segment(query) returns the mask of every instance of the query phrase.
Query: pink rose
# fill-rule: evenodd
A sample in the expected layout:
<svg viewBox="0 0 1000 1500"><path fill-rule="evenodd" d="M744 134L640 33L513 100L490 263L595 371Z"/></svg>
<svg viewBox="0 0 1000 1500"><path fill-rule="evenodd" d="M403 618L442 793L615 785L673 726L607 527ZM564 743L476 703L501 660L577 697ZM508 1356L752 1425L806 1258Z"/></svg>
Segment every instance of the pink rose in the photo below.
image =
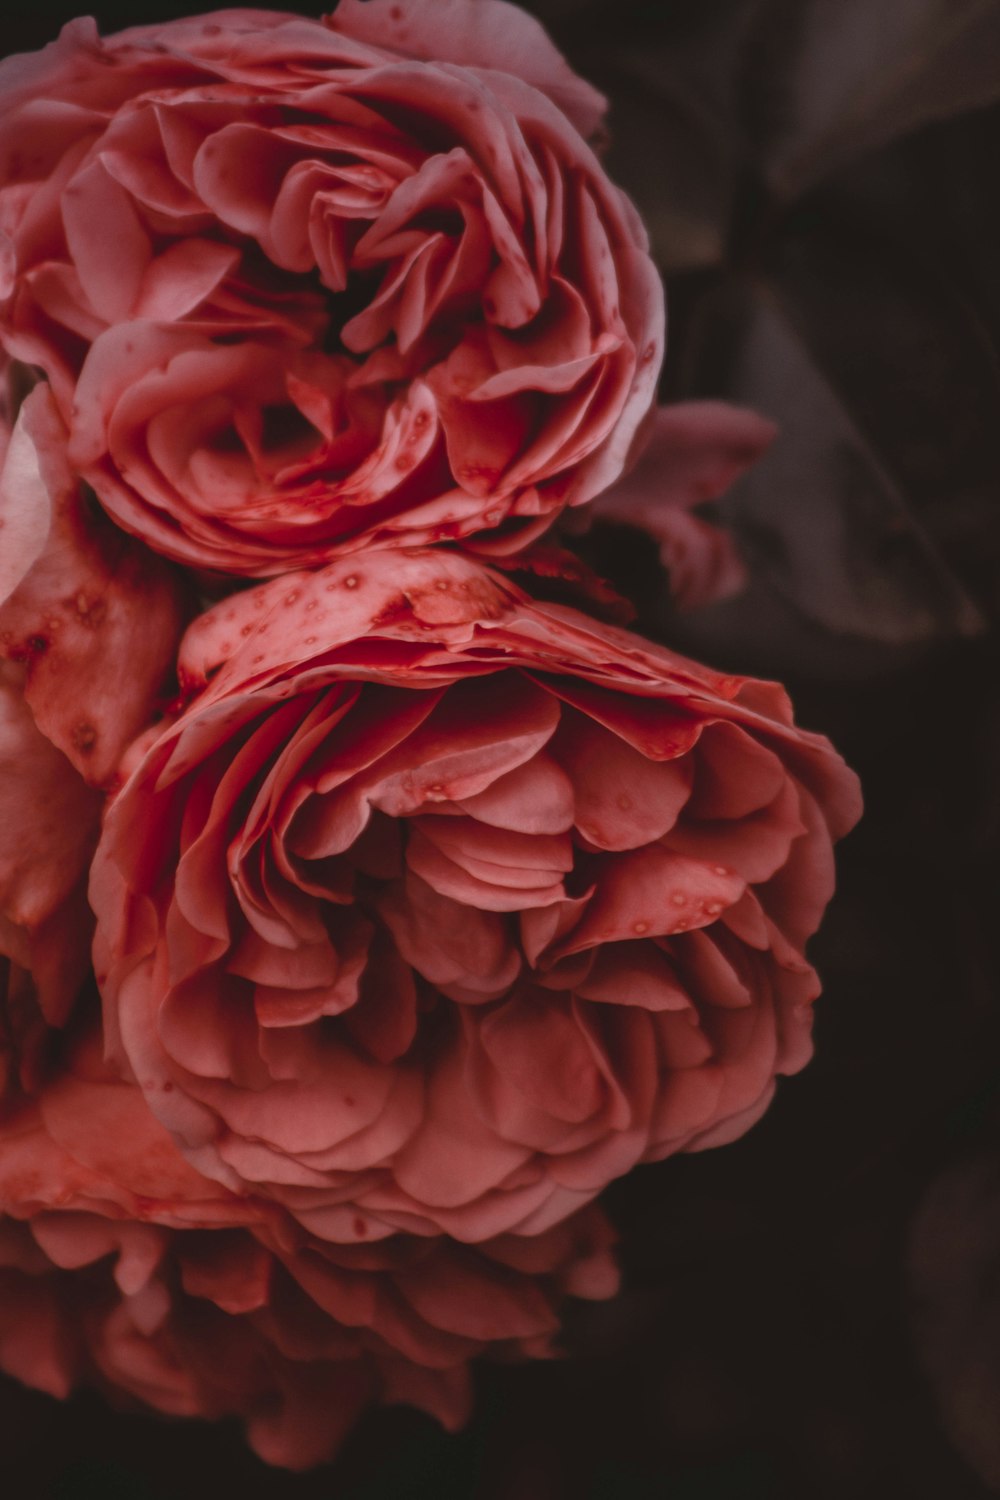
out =
<svg viewBox="0 0 1000 1500"><path fill-rule="evenodd" d="M181 1158L134 1088L108 1078L89 1045L62 1078L0 1129L0 1231L0 1369L60 1397L82 1382L175 1416L241 1416L254 1449L269 1462L300 1469L329 1458L362 1410L373 1401L417 1404L453 1428L464 1420L470 1401L469 1360L476 1354L532 1356L549 1352L563 1295L608 1296L616 1283L607 1224L595 1210L533 1241L497 1241L477 1251L440 1240L396 1239L374 1245L313 1246L266 1207L206 1182Z"/></svg>
<svg viewBox="0 0 1000 1500"><path fill-rule="evenodd" d="M90 970L91 915L86 898L87 871L97 836L101 801L37 727L24 699L16 670L0 662L0 1115L18 1085L29 1089L37 1084L47 1029L63 1025Z"/></svg>
<svg viewBox="0 0 1000 1500"><path fill-rule="evenodd" d="M635 209L607 179L585 138L599 129L604 101L571 72L536 21L501 0L346 0L326 22L241 9L97 38L91 22L74 22L45 53L11 59L0 70L0 337L13 355L46 371L71 434L72 459L116 521L168 556L198 567L259 576L310 565L381 540L459 539L489 528L491 547L519 546L563 507L587 501L617 478L653 399L663 340L662 292Z"/></svg>
<svg viewBox="0 0 1000 1500"><path fill-rule="evenodd" d="M107 816L90 889L99 924L95 954L109 1047L198 1169L235 1189L269 1196L325 1240L350 1242L408 1228L477 1242L507 1231L535 1234L563 1218L636 1163L733 1139L764 1111L779 1075L799 1069L810 1055L810 1006L819 986L802 950L833 890L831 840L849 829L860 811L856 781L825 739L798 730L779 686L714 673L565 607L535 603L505 579L454 553L378 552L236 594L199 618L181 644L180 678L200 696L143 751Z"/></svg>
<svg viewBox="0 0 1000 1500"><path fill-rule="evenodd" d="M181 626L179 589L166 566L99 516L91 516L66 465L66 431L44 386L26 395L12 432L9 427L24 373L9 367L0 371L0 706L0 1096L38 1085L47 1031L63 1025L90 971L89 952L93 924L86 898L87 871L97 835L102 798L85 783L111 780L123 749L151 717L156 694L172 662Z"/></svg>
<svg viewBox="0 0 1000 1500"><path fill-rule="evenodd" d="M0 657L17 666L24 698L40 730L93 785L105 786L115 778L123 750L149 721L173 666L186 610L184 588L175 570L116 528L89 503L66 459L67 432L47 386L33 389L21 407L0 472L0 533L5 539L0 561ZM24 784L16 795L27 797Z"/></svg>

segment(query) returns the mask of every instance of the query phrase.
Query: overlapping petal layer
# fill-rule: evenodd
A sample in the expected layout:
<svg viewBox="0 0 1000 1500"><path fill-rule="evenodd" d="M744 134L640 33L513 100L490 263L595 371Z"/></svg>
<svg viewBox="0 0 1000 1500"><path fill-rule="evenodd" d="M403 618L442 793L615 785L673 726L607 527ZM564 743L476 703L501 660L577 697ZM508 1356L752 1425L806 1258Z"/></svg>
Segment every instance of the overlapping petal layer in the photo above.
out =
<svg viewBox="0 0 1000 1500"><path fill-rule="evenodd" d="M27 373L6 365L0 372L0 850L0 1096L38 1083L48 1031L64 1024L89 973L92 918L86 899L87 870L97 837L102 798L87 784L111 781L123 750L150 719L161 684L172 667L183 619L180 586L168 566L88 510L66 461L66 431L45 386L34 389L17 405L30 381Z"/></svg>
<svg viewBox="0 0 1000 1500"><path fill-rule="evenodd" d="M149 721L174 670L177 647L187 613L187 587L178 572L114 526L91 504L67 459L67 433L47 386L39 384L23 401L0 472L0 532L4 539L0 572L0 657L17 669L25 700L40 730L91 784L103 787L114 781L124 750Z"/></svg>
<svg viewBox="0 0 1000 1500"><path fill-rule="evenodd" d="M346 0L326 22L241 9L97 38L90 23L74 22L51 49L0 68L0 337L11 354L44 370L72 432L72 457L114 519L171 557L195 566L258 576L316 563L374 540L439 541L491 529L490 547L517 547L562 507L588 500L617 478L653 398L664 333L661 289L636 212L607 178L584 137L598 129L604 102L573 74L534 20L500 0Z"/></svg>
<svg viewBox="0 0 1000 1500"><path fill-rule="evenodd" d="M650 423L650 435L639 460L626 477L604 494L579 518L583 527L597 522L631 528L647 535L655 544L668 579L669 592L681 609L701 607L738 591L746 581L745 570L731 536L697 513L699 505L716 500L765 452L777 433L773 424L753 412L718 401L686 401L658 408Z"/></svg>
<svg viewBox="0 0 1000 1500"><path fill-rule="evenodd" d="M90 946L93 922L86 898L87 871L98 833L101 801L37 727L24 699L18 671L0 662L0 1113L19 1088L32 1088L37 1083L48 1029L63 1025L90 970Z"/></svg>
<svg viewBox="0 0 1000 1500"><path fill-rule="evenodd" d="M235 1188L267 1194L331 1242L443 1229L466 1242L551 1226L637 1162L733 1138L766 1108L777 1075L798 1069L810 1054L810 1008L818 983L802 951L832 891L831 844L858 816L857 782L825 740L797 729L778 686L719 675L561 606L536 604L501 576L455 554L378 552L233 595L195 622L181 647L181 674L194 700L146 751L108 814L91 885L109 1046L200 1170Z"/></svg>
<svg viewBox="0 0 1000 1500"><path fill-rule="evenodd" d="M61 1078L0 1126L0 1369L58 1396L84 1381L121 1398L178 1416L240 1416L255 1450L269 1462L300 1469L329 1458L362 1410L374 1401L403 1402L423 1407L450 1427L462 1423L469 1403L469 1360L473 1355L519 1356L549 1353L563 1295L607 1296L616 1286L609 1227L595 1210L533 1241L497 1241L477 1251L438 1240L396 1239L370 1246L334 1247L309 1243L267 1205L236 1197L200 1177L180 1156L135 1089L110 1078L87 1043Z"/></svg>

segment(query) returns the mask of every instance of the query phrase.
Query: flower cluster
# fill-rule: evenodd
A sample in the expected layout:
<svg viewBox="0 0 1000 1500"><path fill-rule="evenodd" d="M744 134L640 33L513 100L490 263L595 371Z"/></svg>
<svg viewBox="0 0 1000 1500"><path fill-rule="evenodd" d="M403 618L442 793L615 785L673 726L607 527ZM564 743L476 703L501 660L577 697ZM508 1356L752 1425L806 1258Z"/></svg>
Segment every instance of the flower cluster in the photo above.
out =
<svg viewBox="0 0 1000 1500"><path fill-rule="evenodd" d="M611 1232L595 1198L633 1165L734 1139L766 1109L778 1078L806 1062L817 979L803 951L832 893L832 844L858 817L857 783L825 739L797 728L781 687L712 671L596 616L600 590L555 531L565 510L647 530L684 605L740 584L729 541L689 511L729 483L774 436L762 419L713 403L655 409L663 298L639 218L599 165L604 101L571 71L536 22L502 0L347 0L325 21L240 9L100 38L77 21L49 50L0 65L0 538L0 1368L59 1396L81 1381L169 1414L240 1415L259 1454L293 1468L322 1461L369 1402L409 1401L456 1426L468 1410L471 1360L552 1353L564 1298L610 1296L616 1283ZM524 585L554 571L576 587L582 609Z"/></svg>

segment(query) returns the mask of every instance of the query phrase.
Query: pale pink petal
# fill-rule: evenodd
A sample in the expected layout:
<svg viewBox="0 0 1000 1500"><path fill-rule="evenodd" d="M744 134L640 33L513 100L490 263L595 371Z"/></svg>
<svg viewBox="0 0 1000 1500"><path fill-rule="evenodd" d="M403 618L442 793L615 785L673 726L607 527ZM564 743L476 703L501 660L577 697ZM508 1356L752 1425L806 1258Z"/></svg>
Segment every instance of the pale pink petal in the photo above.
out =
<svg viewBox="0 0 1000 1500"><path fill-rule="evenodd" d="M658 408L645 446L632 470L592 504L589 514L593 519L633 527L650 536L659 545L661 561L669 576L669 587L681 608L696 608L737 591L745 582L745 572L731 536L690 513L697 505L718 499L767 449L777 434L773 424L754 413L716 401L691 401Z"/></svg>

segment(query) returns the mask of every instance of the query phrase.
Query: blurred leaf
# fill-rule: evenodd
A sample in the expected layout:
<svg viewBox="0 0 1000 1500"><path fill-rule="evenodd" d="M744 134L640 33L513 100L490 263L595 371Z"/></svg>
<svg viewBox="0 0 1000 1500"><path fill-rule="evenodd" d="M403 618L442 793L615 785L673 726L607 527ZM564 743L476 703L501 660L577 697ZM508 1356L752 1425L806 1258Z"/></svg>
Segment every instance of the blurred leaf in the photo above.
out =
<svg viewBox="0 0 1000 1500"><path fill-rule="evenodd" d="M931 1185L914 1223L910 1253L911 1320L917 1351L935 1394L942 1417L955 1444L992 1489L1000 1488L1000 1277L1000 1157L995 1148L960 1161Z"/></svg>
<svg viewBox="0 0 1000 1500"><path fill-rule="evenodd" d="M848 160L930 122L995 101L1000 95L1000 9L995 0L774 0L765 11L754 44L748 82L760 128L762 161L770 186L783 197L791 197L824 178Z"/></svg>
<svg viewBox="0 0 1000 1500"><path fill-rule="evenodd" d="M870 172L869 197L863 198L857 176L818 197L801 213L802 231L787 235L772 253L772 280L801 337L903 498L908 519L921 529L935 555L985 616L1000 617L1000 450L995 437L1000 400L1000 323L977 295L972 247L978 243L986 254L1000 252L1000 236L979 220L962 224L949 196L941 194L940 214L950 225L950 238L935 243L922 226L928 212L918 177L908 177L897 152L880 157L881 170ZM871 205L881 183L881 213Z"/></svg>
<svg viewBox="0 0 1000 1500"><path fill-rule="evenodd" d="M634 199L650 232L655 258L668 274L714 267L723 260L728 240L743 148L738 84L743 40L761 0L649 0L610 7L604 2L593 15L577 2L572 25L553 28L578 69L605 91L611 102L607 163L610 174Z"/></svg>
<svg viewBox="0 0 1000 1500"><path fill-rule="evenodd" d="M616 54L602 71L601 84L615 98L606 163L612 178L624 188L636 204L649 232L655 259L668 274L718 265L723 260L735 190L732 129L712 100L668 58Z"/></svg>
<svg viewBox="0 0 1000 1500"><path fill-rule="evenodd" d="M775 444L719 505L741 542L755 582L753 609L759 611L761 593L777 596L774 623L781 630L789 614L830 633L896 648L924 644L938 637L971 634L981 627L982 616L907 505L895 481L792 317L777 286L736 284L704 308L701 335L691 353L696 387L713 389L771 418L780 428ZM726 607L730 623L749 607L744 599Z"/></svg>

